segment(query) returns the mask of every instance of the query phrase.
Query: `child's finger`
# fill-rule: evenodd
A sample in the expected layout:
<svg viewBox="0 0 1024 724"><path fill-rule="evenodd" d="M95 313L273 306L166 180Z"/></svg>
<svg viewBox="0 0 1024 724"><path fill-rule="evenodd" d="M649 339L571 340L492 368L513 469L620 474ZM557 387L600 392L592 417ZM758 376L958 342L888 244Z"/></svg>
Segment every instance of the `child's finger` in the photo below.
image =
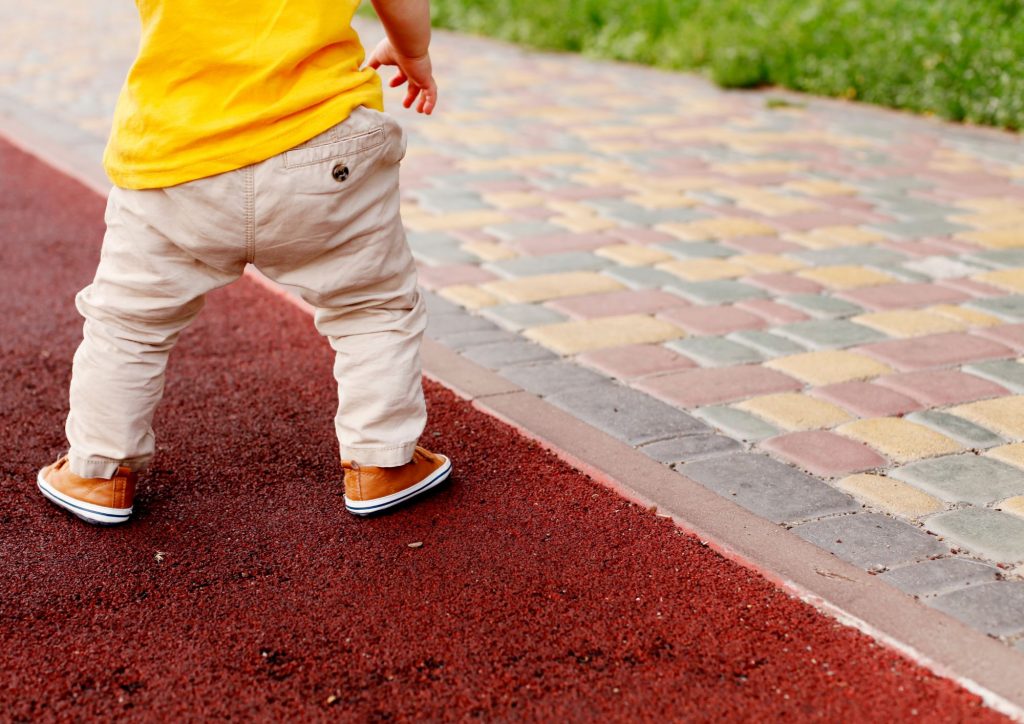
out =
<svg viewBox="0 0 1024 724"><path fill-rule="evenodd" d="M398 86L406 82L407 76L400 70L395 77L391 80L389 85L393 88Z"/></svg>
<svg viewBox="0 0 1024 724"><path fill-rule="evenodd" d="M406 108L410 108L420 93L420 87L410 82L406 96L403 102L403 106Z"/></svg>

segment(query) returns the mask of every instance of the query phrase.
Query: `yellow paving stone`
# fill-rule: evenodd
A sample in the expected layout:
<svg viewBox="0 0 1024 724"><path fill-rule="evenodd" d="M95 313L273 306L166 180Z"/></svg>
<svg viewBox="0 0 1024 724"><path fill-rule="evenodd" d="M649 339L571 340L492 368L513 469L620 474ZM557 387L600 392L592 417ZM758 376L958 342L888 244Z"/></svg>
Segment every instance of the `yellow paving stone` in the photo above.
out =
<svg viewBox="0 0 1024 724"><path fill-rule="evenodd" d="M477 256L484 261L497 261L519 257L517 252L502 245L494 242L475 241L462 244L462 249Z"/></svg>
<svg viewBox="0 0 1024 724"><path fill-rule="evenodd" d="M1017 228L1013 229L1002 229L958 232L955 238L973 243L989 248L1009 248L1024 247L1024 228Z"/></svg>
<svg viewBox="0 0 1024 724"><path fill-rule="evenodd" d="M622 244L598 248L594 253L626 266L645 266L671 259L673 255L655 248L631 244Z"/></svg>
<svg viewBox="0 0 1024 724"><path fill-rule="evenodd" d="M929 428L902 418L889 417L857 420L841 426L836 431L848 437L861 441L897 462L904 463L920 459L959 452L963 449L959 444L950 438Z"/></svg>
<svg viewBox="0 0 1024 724"><path fill-rule="evenodd" d="M620 225L616 222L606 218L588 215L579 215L575 216L557 216L549 218L548 221L571 231L579 233L594 232L615 228Z"/></svg>
<svg viewBox="0 0 1024 724"><path fill-rule="evenodd" d="M1024 226L1024 211L1018 210L1012 211L998 211L950 217L950 221L972 227L979 230L1002 229Z"/></svg>
<svg viewBox="0 0 1024 724"><path fill-rule="evenodd" d="M754 414L787 430L809 430L830 428L851 420L851 416L843 409L829 402L810 397L801 393L792 392L773 394L752 398L733 406Z"/></svg>
<svg viewBox="0 0 1024 724"><path fill-rule="evenodd" d="M995 197L980 197L969 199L964 199L956 201L955 205L960 208L964 208L979 211L996 213L1007 212L1015 212L1020 210L1020 202L1001 196Z"/></svg>
<svg viewBox="0 0 1024 724"><path fill-rule="evenodd" d="M483 290L511 303L544 301L553 299L597 293L616 291L625 289L624 285L609 277L596 272L578 271L491 281L480 286Z"/></svg>
<svg viewBox="0 0 1024 724"><path fill-rule="evenodd" d="M870 474L855 474L839 481L838 486L862 502L882 509L890 513L908 518L916 518L944 510L944 504L939 500L907 484L882 475Z"/></svg>
<svg viewBox="0 0 1024 724"><path fill-rule="evenodd" d="M1011 268L992 271L973 276L974 280L975 279L1009 291L1018 292L1024 291L1024 268Z"/></svg>
<svg viewBox="0 0 1024 724"><path fill-rule="evenodd" d="M729 262L742 265L758 273L783 273L805 268L806 264L797 260L778 255L766 254L748 254L729 257Z"/></svg>
<svg viewBox="0 0 1024 724"><path fill-rule="evenodd" d="M647 192L625 197L624 201L649 209L684 208L696 205L696 201L684 195L680 192Z"/></svg>
<svg viewBox="0 0 1024 724"><path fill-rule="evenodd" d="M686 336L682 330L668 323L647 315L632 314L558 323L531 328L525 332L525 336L560 354L574 354L596 349L637 344L655 344Z"/></svg>
<svg viewBox="0 0 1024 724"><path fill-rule="evenodd" d="M890 336L906 338L946 332L962 331L968 327L968 323L950 317L922 310L894 310L864 314L853 317L852 321L878 330Z"/></svg>
<svg viewBox="0 0 1024 724"><path fill-rule="evenodd" d="M770 216L782 215L799 213L819 209L818 205L805 199L774 194L767 194L757 198L740 199L737 204L741 207L762 214Z"/></svg>
<svg viewBox="0 0 1024 724"><path fill-rule="evenodd" d="M1019 441L1024 439L1024 395L1015 395L974 402L951 408L947 412L963 417L1001 435L1006 438Z"/></svg>
<svg viewBox="0 0 1024 724"><path fill-rule="evenodd" d="M1012 443L989 449L985 454L988 456L1017 467L1024 468L1024 443Z"/></svg>
<svg viewBox="0 0 1024 724"><path fill-rule="evenodd" d="M433 125L424 124L421 128L424 135L433 140L451 142L468 145L506 145L514 142L514 137L507 132L494 127L482 126L471 126L463 124Z"/></svg>
<svg viewBox="0 0 1024 724"><path fill-rule="evenodd" d="M406 225L416 232L441 231L474 228L511 222L511 218L498 211L480 210L448 213L434 216L421 216L417 215L402 219Z"/></svg>
<svg viewBox="0 0 1024 724"><path fill-rule="evenodd" d="M709 258L699 258L695 259L676 260L664 262L657 265L658 269L669 272L689 281L704 281L736 278L748 275L750 272L748 268L719 259Z"/></svg>
<svg viewBox="0 0 1024 724"><path fill-rule="evenodd" d="M764 363L768 367L790 375L812 385L825 385L855 380L863 380L890 373L892 369L886 365L862 354L843 350L823 350L803 353L777 358Z"/></svg>
<svg viewBox="0 0 1024 724"><path fill-rule="evenodd" d="M978 327L987 326L994 326L1004 323L998 317L969 308L946 304L944 305L933 305L926 310L964 322L969 325Z"/></svg>
<svg viewBox="0 0 1024 724"><path fill-rule="evenodd" d="M472 285L454 285L441 289L439 295L468 309L478 309L498 304L500 300L492 294Z"/></svg>
<svg viewBox="0 0 1024 724"><path fill-rule="evenodd" d="M638 176L634 173L626 179L619 180L623 186L632 189L636 189L642 193L648 192L655 193L695 191L717 188L716 181L704 176L660 176L655 178L644 176Z"/></svg>
<svg viewBox="0 0 1024 724"><path fill-rule="evenodd" d="M810 179L788 182L782 187L792 190L811 196L842 196L855 195L858 191L854 188L842 183L821 179Z"/></svg>
<svg viewBox="0 0 1024 724"><path fill-rule="evenodd" d="M1024 517L1024 496L1016 496L1003 501L996 506L996 509L1022 517ZM1024 566L1019 573L1024 574Z"/></svg>
<svg viewBox="0 0 1024 724"><path fill-rule="evenodd" d="M507 208L511 209L544 205L545 199L539 194L528 192L497 192L484 194L481 197L487 204L501 208Z"/></svg>
<svg viewBox="0 0 1024 724"><path fill-rule="evenodd" d="M870 268L852 265L839 265L813 268L798 272L798 276L817 282L832 289L851 289L879 285L894 282L894 278L887 274Z"/></svg>
<svg viewBox="0 0 1024 724"><path fill-rule="evenodd" d="M597 215L596 210L592 207L577 202L569 201L556 200L545 202L546 207L564 217L591 217Z"/></svg>
<svg viewBox="0 0 1024 724"><path fill-rule="evenodd" d="M660 224L656 228L684 240L697 241L741 238L739 237L776 235L775 229L769 225L749 219L734 217L721 217L690 222Z"/></svg>
<svg viewBox="0 0 1024 724"><path fill-rule="evenodd" d="M836 226L834 227L821 227L808 232L793 233L783 236L786 240L813 249L821 249L872 244L885 240L885 236L877 232L854 226Z"/></svg>
<svg viewBox="0 0 1024 724"><path fill-rule="evenodd" d="M805 168L805 164L791 161L765 160L756 160L711 165L714 171L730 175L755 175L789 173L800 171Z"/></svg>
<svg viewBox="0 0 1024 724"><path fill-rule="evenodd" d="M553 165L579 165L585 163L589 157L583 154L563 153L543 153L493 159L466 159L458 162L458 166L463 169L469 171L504 170L524 170Z"/></svg>

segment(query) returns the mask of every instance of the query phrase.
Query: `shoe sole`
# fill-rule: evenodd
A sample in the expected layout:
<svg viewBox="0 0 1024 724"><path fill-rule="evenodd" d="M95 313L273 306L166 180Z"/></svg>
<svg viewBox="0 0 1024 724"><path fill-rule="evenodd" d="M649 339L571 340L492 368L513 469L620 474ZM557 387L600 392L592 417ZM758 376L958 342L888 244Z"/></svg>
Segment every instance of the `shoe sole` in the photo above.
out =
<svg viewBox="0 0 1024 724"><path fill-rule="evenodd" d="M114 525L128 521L133 509L134 508L118 509L95 505L75 499L61 493L47 483L40 470L37 476L37 485L42 494L53 503L86 522L96 525Z"/></svg>
<svg viewBox="0 0 1024 724"><path fill-rule="evenodd" d="M428 477L412 486L396 493L378 498L360 501L354 501L345 496L346 509L351 513L362 516L373 514L404 503L438 485L449 477L452 469L451 461L445 456L444 463Z"/></svg>

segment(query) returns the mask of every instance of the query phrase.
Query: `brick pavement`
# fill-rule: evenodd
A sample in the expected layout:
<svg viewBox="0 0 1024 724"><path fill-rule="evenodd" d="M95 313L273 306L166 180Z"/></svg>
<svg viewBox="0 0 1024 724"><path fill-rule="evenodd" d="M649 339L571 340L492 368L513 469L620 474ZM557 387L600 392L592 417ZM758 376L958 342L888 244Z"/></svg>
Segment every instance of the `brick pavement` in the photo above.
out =
<svg viewBox="0 0 1024 724"><path fill-rule="evenodd" d="M719 493L979 628L1024 648L1024 363L1024 147L1016 136L835 102L801 98L797 106L766 102L778 92L724 93L696 77L558 55L535 54L484 40L439 33L435 46L442 110L429 120L398 112L411 133L404 173L404 216L432 311L431 336ZM12 30L0 46L0 104L98 159L112 104L136 42L132 6L81 7L66 0L30 10L1 0L0 23Z"/></svg>

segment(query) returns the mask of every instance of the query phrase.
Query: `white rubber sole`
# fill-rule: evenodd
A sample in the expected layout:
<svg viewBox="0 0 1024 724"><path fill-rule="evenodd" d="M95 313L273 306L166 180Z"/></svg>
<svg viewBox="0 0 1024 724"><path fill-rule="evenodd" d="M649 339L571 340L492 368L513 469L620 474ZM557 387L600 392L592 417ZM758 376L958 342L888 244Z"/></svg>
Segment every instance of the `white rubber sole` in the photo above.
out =
<svg viewBox="0 0 1024 724"><path fill-rule="evenodd" d="M345 496L345 504L348 511L357 515L369 515L404 503L414 497L436 486L449 477L452 469L451 461L446 456L438 456L444 458L444 463L428 477L416 484L399 492L390 495L368 500L354 501Z"/></svg>
<svg viewBox="0 0 1024 724"><path fill-rule="evenodd" d="M98 525L114 525L125 522L130 518L133 508L118 509L95 505L72 498L60 492L48 484L40 471L37 475L37 486L44 496L54 504L66 510L86 522Z"/></svg>

